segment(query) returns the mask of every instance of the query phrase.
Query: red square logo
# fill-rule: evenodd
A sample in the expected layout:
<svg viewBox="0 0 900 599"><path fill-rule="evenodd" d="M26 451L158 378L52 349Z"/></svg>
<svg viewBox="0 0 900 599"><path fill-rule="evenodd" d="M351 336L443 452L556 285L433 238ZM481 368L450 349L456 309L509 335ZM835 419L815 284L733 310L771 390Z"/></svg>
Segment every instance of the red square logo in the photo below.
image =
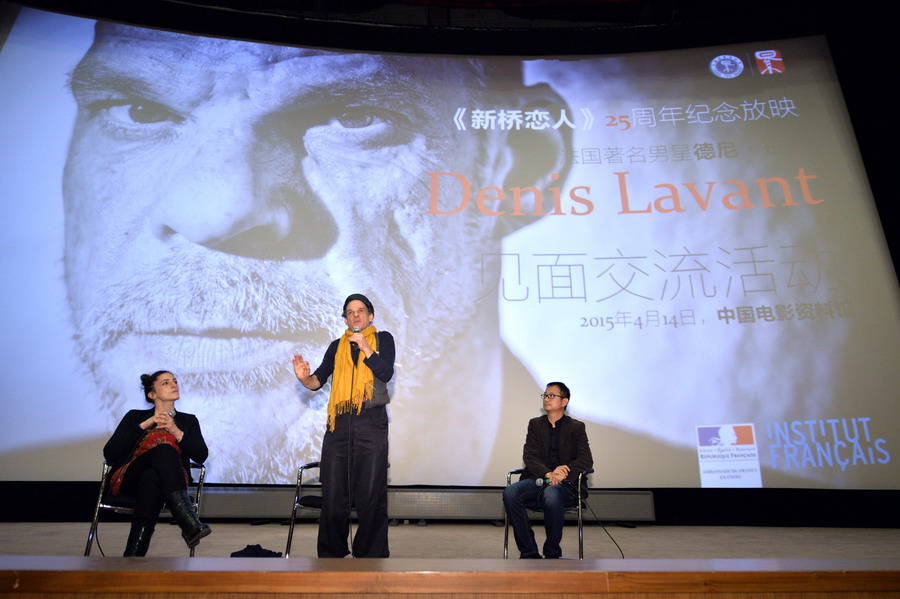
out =
<svg viewBox="0 0 900 599"><path fill-rule="evenodd" d="M755 52L755 57L757 68L760 74L765 75L775 75L785 72L785 65L779 50L762 50Z"/></svg>

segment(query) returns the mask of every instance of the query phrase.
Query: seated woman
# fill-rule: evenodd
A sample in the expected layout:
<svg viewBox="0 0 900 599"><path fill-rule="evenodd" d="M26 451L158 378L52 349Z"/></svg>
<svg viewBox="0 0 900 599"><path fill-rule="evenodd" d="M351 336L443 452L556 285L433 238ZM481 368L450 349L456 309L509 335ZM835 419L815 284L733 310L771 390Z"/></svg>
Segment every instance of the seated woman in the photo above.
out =
<svg viewBox="0 0 900 599"><path fill-rule="evenodd" d="M182 535L189 548L194 546L211 532L209 526L201 522L191 508L191 502L187 492L190 475L189 460L201 463L208 457L208 449L202 435L198 419L193 415L175 411L174 404L179 398L178 384L174 375L167 371L158 371L150 375L140 375L146 401L155 406L146 410L131 410L126 414L105 446L103 455L113 471L110 480L111 493L136 497L136 504L124 556L145 556L161 509L166 504L182 531Z"/></svg>

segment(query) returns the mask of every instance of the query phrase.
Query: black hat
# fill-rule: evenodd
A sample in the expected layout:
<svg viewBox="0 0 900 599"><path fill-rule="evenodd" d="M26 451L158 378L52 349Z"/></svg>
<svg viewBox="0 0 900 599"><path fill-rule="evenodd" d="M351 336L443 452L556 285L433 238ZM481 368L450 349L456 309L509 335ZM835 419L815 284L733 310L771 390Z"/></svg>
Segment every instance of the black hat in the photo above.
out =
<svg viewBox="0 0 900 599"><path fill-rule="evenodd" d="M361 301L365 305L369 312L374 315L375 310L373 305L369 299L365 296L361 294L352 294L347 297L344 303L342 313L343 317L346 313L347 307L349 303L356 300Z"/></svg>

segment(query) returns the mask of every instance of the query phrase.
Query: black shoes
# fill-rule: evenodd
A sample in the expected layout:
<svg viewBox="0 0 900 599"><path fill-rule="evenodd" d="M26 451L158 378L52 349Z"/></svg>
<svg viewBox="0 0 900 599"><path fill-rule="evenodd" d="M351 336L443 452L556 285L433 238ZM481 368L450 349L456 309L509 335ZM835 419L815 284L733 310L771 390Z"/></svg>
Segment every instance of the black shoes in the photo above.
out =
<svg viewBox="0 0 900 599"><path fill-rule="evenodd" d="M129 534L124 552L122 557L144 557L147 553L152 535L154 531L154 526L148 526L133 522Z"/></svg>
<svg viewBox="0 0 900 599"><path fill-rule="evenodd" d="M194 548L199 544L200 540L210 534L211 530L209 526L201 522L197 516L191 508L191 501L186 491L182 490L171 493L166 497L166 502L173 517L181 529L183 538L189 548Z"/></svg>

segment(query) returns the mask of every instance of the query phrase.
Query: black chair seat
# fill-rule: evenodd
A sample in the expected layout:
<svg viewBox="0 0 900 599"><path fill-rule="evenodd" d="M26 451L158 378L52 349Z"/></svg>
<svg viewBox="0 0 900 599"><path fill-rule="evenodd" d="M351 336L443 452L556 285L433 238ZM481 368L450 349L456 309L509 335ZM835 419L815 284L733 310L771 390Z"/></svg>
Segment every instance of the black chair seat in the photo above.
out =
<svg viewBox="0 0 900 599"><path fill-rule="evenodd" d="M321 510L323 506L323 500L322 496L309 495L300 497L297 503L299 507L312 510Z"/></svg>
<svg viewBox="0 0 900 599"><path fill-rule="evenodd" d="M116 495L108 494L103 499L101 504L103 508L113 510L132 510L135 508L137 501L135 497L127 495ZM195 495L188 495L189 498L192 504L196 503Z"/></svg>
<svg viewBox="0 0 900 599"><path fill-rule="evenodd" d="M103 498L102 503L103 507L110 509L116 509L116 508L133 510L136 504L136 497L125 495L113 495L109 494Z"/></svg>

